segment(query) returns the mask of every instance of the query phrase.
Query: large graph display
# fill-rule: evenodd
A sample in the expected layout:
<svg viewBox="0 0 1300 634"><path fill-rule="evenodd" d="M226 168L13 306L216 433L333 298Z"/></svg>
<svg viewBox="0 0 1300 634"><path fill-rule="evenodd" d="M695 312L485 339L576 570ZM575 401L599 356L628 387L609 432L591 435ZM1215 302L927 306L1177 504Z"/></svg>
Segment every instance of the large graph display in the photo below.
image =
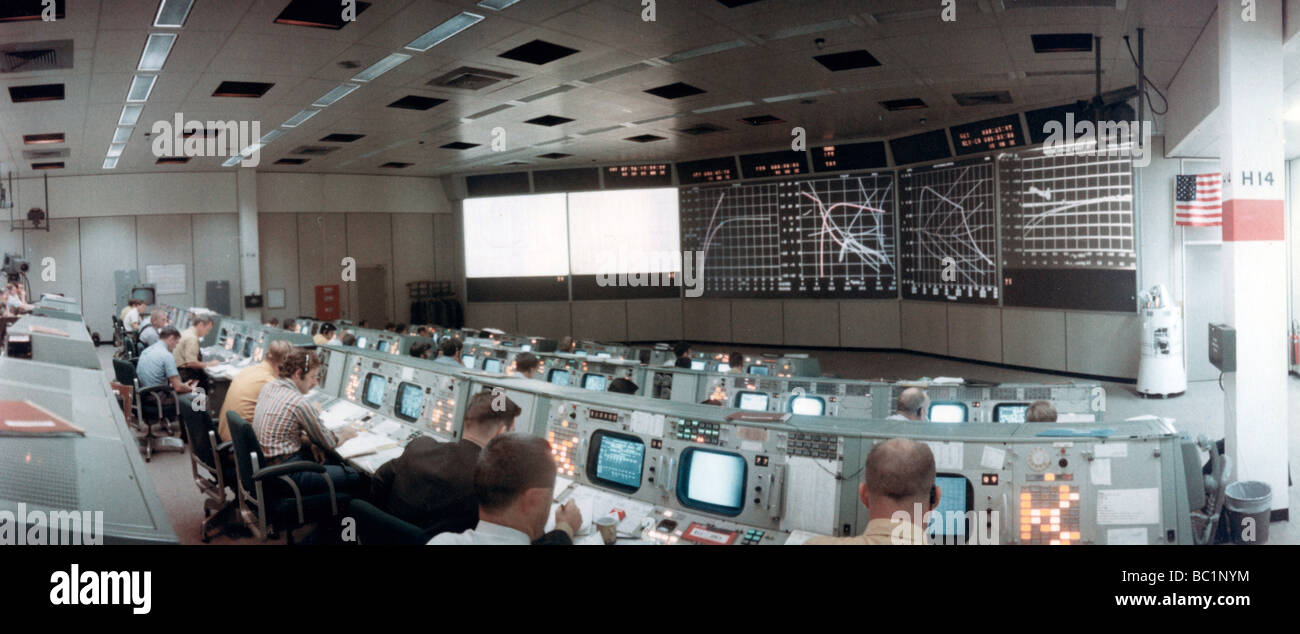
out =
<svg viewBox="0 0 1300 634"><path fill-rule="evenodd" d="M1133 164L1130 156L1085 156L1036 149L999 156L999 173L1001 194L1002 254L1005 301L1007 305L1101 310L1132 311L1136 304L1136 273L1137 257L1134 219Z"/></svg>
<svg viewBox="0 0 1300 634"><path fill-rule="evenodd" d="M720 297L896 297L895 186L892 172L853 176L681 190L681 205L683 250L703 252L705 295Z"/></svg>
<svg viewBox="0 0 1300 634"><path fill-rule="evenodd" d="M1000 286L997 276L997 217L993 162L990 156L978 159L908 169L899 171L900 263L901 289L904 297L914 299L997 304Z"/></svg>

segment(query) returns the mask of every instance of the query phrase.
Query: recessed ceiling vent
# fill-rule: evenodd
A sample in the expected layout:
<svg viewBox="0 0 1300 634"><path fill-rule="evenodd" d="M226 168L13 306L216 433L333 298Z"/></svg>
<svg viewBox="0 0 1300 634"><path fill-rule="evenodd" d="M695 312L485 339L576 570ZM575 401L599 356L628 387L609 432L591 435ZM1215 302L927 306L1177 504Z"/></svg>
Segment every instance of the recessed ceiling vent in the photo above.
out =
<svg viewBox="0 0 1300 634"><path fill-rule="evenodd" d="M0 45L0 73L20 73L67 69L73 68L73 40L39 41Z"/></svg>
<svg viewBox="0 0 1300 634"><path fill-rule="evenodd" d="M515 79L516 75L472 67L464 66L436 78L427 83L431 86L476 91L506 80Z"/></svg>

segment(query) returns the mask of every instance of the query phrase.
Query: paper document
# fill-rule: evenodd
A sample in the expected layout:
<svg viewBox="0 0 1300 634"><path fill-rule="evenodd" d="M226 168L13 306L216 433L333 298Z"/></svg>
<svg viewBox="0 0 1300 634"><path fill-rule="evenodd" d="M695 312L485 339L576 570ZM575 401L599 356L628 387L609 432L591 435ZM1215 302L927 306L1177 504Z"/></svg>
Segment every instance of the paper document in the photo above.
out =
<svg viewBox="0 0 1300 634"><path fill-rule="evenodd" d="M1093 460L1090 466L1090 478L1094 486L1109 486L1112 484L1111 479L1111 460L1108 458L1100 458Z"/></svg>
<svg viewBox="0 0 1300 634"><path fill-rule="evenodd" d="M395 447L397 442L388 437L368 432L361 432L356 436L336 448L337 453L342 457L347 459L376 452L380 450Z"/></svg>
<svg viewBox="0 0 1300 634"><path fill-rule="evenodd" d="M964 442L922 441L930 447L934 456L937 470L961 470L963 466Z"/></svg>
<svg viewBox="0 0 1300 634"><path fill-rule="evenodd" d="M1159 488L1144 488L1142 489L1121 489L1101 490L1097 491L1097 525L1107 525L1159 524L1160 515L1160 503Z"/></svg>
<svg viewBox="0 0 1300 634"><path fill-rule="evenodd" d="M810 532L796 529L790 532L790 535L784 543L784 545L790 546L801 545L813 538L823 536Z"/></svg>

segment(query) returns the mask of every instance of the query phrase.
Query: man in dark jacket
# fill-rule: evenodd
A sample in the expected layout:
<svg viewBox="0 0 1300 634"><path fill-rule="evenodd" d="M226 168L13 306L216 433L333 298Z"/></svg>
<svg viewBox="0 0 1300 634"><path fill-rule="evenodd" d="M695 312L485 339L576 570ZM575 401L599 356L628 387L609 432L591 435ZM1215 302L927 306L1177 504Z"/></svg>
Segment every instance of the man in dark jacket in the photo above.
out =
<svg viewBox="0 0 1300 634"><path fill-rule="evenodd" d="M391 514L423 529L430 536L449 531L458 533L472 528L478 523L478 503L474 495L473 484L475 469L482 449L490 440L513 429L514 421L521 411L520 407L504 395L485 390L472 396L467 406L462 437L458 442L441 443L428 437L417 438L407 445L402 455L380 467L372 480L372 497L375 505Z"/></svg>

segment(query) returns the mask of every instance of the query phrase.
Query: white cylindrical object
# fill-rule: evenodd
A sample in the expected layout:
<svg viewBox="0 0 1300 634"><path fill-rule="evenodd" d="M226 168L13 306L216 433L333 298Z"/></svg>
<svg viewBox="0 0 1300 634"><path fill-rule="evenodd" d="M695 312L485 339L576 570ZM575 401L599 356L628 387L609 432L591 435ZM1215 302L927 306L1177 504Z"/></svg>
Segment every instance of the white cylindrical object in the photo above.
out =
<svg viewBox="0 0 1300 634"><path fill-rule="evenodd" d="M1176 306L1167 306L1159 308L1144 308L1141 312L1141 325L1142 329L1141 354L1137 386L1137 391L1142 394L1165 396L1179 395L1185 392L1187 383L1184 357L1181 308Z"/></svg>

